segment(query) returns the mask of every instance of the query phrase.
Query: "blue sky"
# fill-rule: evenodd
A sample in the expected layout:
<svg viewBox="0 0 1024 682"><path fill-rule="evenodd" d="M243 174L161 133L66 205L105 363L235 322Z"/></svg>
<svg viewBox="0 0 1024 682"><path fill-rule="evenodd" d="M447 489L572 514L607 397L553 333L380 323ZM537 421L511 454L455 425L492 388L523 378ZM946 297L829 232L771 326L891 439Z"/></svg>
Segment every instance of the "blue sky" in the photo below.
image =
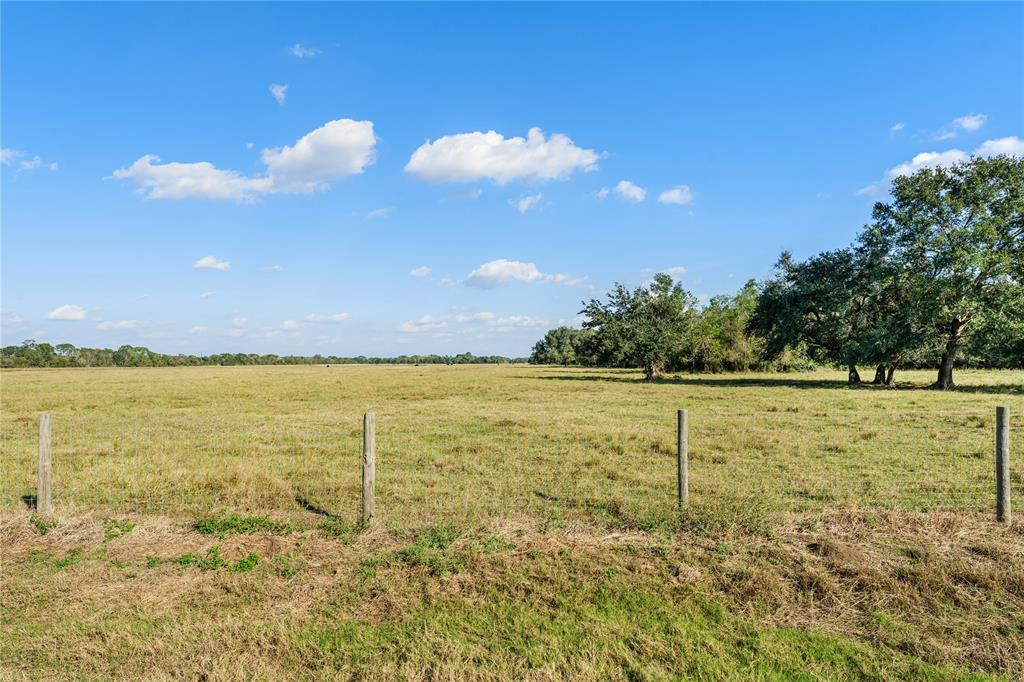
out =
<svg viewBox="0 0 1024 682"><path fill-rule="evenodd" d="M699 297L734 292L747 278L764 278L783 248L802 256L849 243L885 192L886 178L924 165L953 162L972 153L1024 153L1024 5L1006 4L240 4L4 4L2 8L2 299L4 344L36 340L114 347L130 342L165 352L255 352L389 355L412 352L525 354L547 327L576 319L581 300L598 295L617 280L639 285L656 270L669 270Z"/></svg>

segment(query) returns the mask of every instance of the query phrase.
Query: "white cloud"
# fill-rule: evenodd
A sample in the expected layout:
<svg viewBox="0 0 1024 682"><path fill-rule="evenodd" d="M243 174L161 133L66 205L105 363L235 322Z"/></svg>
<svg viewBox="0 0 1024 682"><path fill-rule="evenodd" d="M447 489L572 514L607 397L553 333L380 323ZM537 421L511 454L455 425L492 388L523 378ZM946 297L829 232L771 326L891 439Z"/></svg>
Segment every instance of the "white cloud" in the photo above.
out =
<svg viewBox="0 0 1024 682"><path fill-rule="evenodd" d="M287 96L288 86L284 84L275 84L277 83L269 85L269 91L280 106L284 104Z"/></svg>
<svg viewBox="0 0 1024 682"><path fill-rule="evenodd" d="M897 122L890 127L890 133L893 134L897 133L901 131L905 128L905 124L902 122Z"/></svg>
<svg viewBox="0 0 1024 682"><path fill-rule="evenodd" d="M244 147L248 150L252 149L255 145L255 143L253 142L246 142Z"/></svg>
<svg viewBox="0 0 1024 682"><path fill-rule="evenodd" d="M296 330L301 329L302 325L295 320L289 320L291 319L283 321L282 328L285 330Z"/></svg>
<svg viewBox="0 0 1024 682"><path fill-rule="evenodd" d="M454 316L454 320L458 322L466 322L489 321L495 320L496 316L493 312L486 311L469 314L459 313Z"/></svg>
<svg viewBox="0 0 1024 682"><path fill-rule="evenodd" d="M47 314L46 319L53 320L75 321L85 319L87 311L79 306L67 304L59 307Z"/></svg>
<svg viewBox="0 0 1024 682"><path fill-rule="evenodd" d="M693 201L693 195L691 189L686 185L679 185L662 192L658 197L657 201L662 204L685 205L690 205Z"/></svg>
<svg viewBox="0 0 1024 682"><path fill-rule="evenodd" d="M232 326L236 327L236 328L244 326L248 322L248 318L243 316L237 316L232 318L231 322Z"/></svg>
<svg viewBox="0 0 1024 682"><path fill-rule="evenodd" d="M225 260L220 260L211 255L210 256L202 257L193 264L193 269L212 269L220 271L226 271L230 269L230 262Z"/></svg>
<svg viewBox="0 0 1024 682"><path fill-rule="evenodd" d="M495 327L500 329L503 328L530 328L545 327L549 326L548 320L524 315L515 315L513 316L495 319L490 323Z"/></svg>
<svg viewBox="0 0 1024 682"><path fill-rule="evenodd" d="M191 328L189 332L191 334L201 334L207 332L207 327L200 325L196 325Z"/></svg>
<svg viewBox="0 0 1024 682"><path fill-rule="evenodd" d="M528 211L538 206L543 198L543 194L537 193L539 194L523 196L517 200L510 202L520 214L524 214Z"/></svg>
<svg viewBox="0 0 1024 682"><path fill-rule="evenodd" d="M53 171L58 170L59 166L57 162L46 163L41 157L37 155L27 158L25 152L10 148L0 148L0 164L7 166L11 166L17 163L17 173L26 172L30 172L41 168L45 165L48 170Z"/></svg>
<svg viewBox="0 0 1024 682"><path fill-rule="evenodd" d="M139 193L150 199L229 199L239 201L253 201L263 195L286 193L306 194L329 189L329 182L362 173L365 167L374 163L376 139L372 122L340 119L330 121L299 139L294 145L263 149L260 157L266 168L265 176L247 177L235 171L220 169L206 161L187 163L173 162L161 163L158 156L150 154L141 157L128 167L115 170L110 178L132 180L137 184Z"/></svg>
<svg viewBox="0 0 1024 682"><path fill-rule="evenodd" d="M953 119L953 125L965 131L972 132L977 130L984 126L988 118L986 114L976 114L972 113Z"/></svg>
<svg viewBox="0 0 1024 682"><path fill-rule="evenodd" d="M216 295L216 291L209 291L201 294L200 293L200 298L203 299L208 299Z"/></svg>
<svg viewBox="0 0 1024 682"><path fill-rule="evenodd" d="M476 200L481 196L483 191L482 188L476 188L463 192L459 192L457 196L462 199L467 200Z"/></svg>
<svg viewBox="0 0 1024 682"><path fill-rule="evenodd" d="M672 266L674 267L665 268L659 271L660 272L671 276L676 279L680 279L685 275L687 271L684 266Z"/></svg>
<svg viewBox="0 0 1024 682"><path fill-rule="evenodd" d="M6 326L18 326L24 324L27 320L23 317L15 313L10 313L4 312L0 318L2 320L2 324Z"/></svg>
<svg viewBox="0 0 1024 682"><path fill-rule="evenodd" d="M979 156L988 157L1000 155L1019 156L1024 157L1024 141L1016 136L1007 136L1009 137L995 139L986 141L979 146L975 153Z"/></svg>
<svg viewBox="0 0 1024 682"><path fill-rule="evenodd" d="M305 320L311 322L338 322L347 320L351 316L345 312L340 312L333 314L309 314L304 317Z"/></svg>
<svg viewBox="0 0 1024 682"><path fill-rule="evenodd" d="M290 49L293 55L299 58L310 58L319 55L322 51L314 47L306 47L299 43L295 43Z"/></svg>
<svg viewBox="0 0 1024 682"><path fill-rule="evenodd" d="M104 321L97 324L95 329L109 331L130 329L134 329L137 325L137 320L122 320L120 321Z"/></svg>
<svg viewBox="0 0 1024 682"><path fill-rule="evenodd" d="M372 210L368 212L366 217L369 219L380 218L384 218L389 216L393 209L386 207Z"/></svg>
<svg viewBox="0 0 1024 682"><path fill-rule="evenodd" d="M276 265L271 265L263 268L264 271L273 272L280 272L284 270L283 266L275 264Z"/></svg>
<svg viewBox="0 0 1024 682"><path fill-rule="evenodd" d="M889 169L883 179L857 190L855 194L859 196L879 194L886 189L891 181L898 177L911 175L921 169L943 167L968 161L972 155L985 158L998 155L1024 156L1024 142L1015 136L984 141L971 155L961 149L952 149L941 152L923 152L916 155L910 160Z"/></svg>
<svg viewBox="0 0 1024 682"><path fill-rule="evenodd" d="M645 201L646 195L646 190L628 180L622 180L615 185L613 191L625 200L637 203Z"/></svg>
<svg viewBox="0 0 1024 682"><path fill-rule="evenodd" d="M431 268L425 265L412 269L409 274L413 277L419 278L424 277L431 272Z"/></svg>
<svg viewBox="0 0 1024 682"><path fill-rule="evenodd" d="M301 138L294 145L262 150L261 157L268 170L267 178L270 182L272 192L308 193L329 188L327 181L362 173L365 167L374 163L376 139L372 122L340 119L331 121Z"/></svg>
<svg viewBox="0 0 1024 682"><path fill-rule="evenodd" d="M608 188L602 188L595 193L596 198L601 199L605 199L609 195L611 190Z"/></svg>
<svg viewBox="0 0 1024 682"><path fill-rule="evenodd" d="M546 139L542 131L536 127L530 129L526 137L506 137L494 131L464 133L444 136L433 141L427 141L414 152L404 170L425 180L435 182L467 182L489 179L500 185L515 181L565 180L576 170L587 172L596 170L600 153L579 147L567 135L555 133Z"/></svg>
<svg viewBox="0 0 1024 682"><path fill-rule="evenodd" d="M415 321L408 321L399 326L398 330L404 333L420 333L440 329L447 327L447 322L442 319L426 315Z"/></svg>
<svg viewBox="0 0 1024 682"><path fill-rule="evenodd" d="M537 282L552 282L570 285L580 284L582 278L573 278L564 274L546 274L539 271L535 264L504 259L499 259L482 264L468 275L465 281L466 286L484 289L490 289L516 282L530 283Z"/></svg>

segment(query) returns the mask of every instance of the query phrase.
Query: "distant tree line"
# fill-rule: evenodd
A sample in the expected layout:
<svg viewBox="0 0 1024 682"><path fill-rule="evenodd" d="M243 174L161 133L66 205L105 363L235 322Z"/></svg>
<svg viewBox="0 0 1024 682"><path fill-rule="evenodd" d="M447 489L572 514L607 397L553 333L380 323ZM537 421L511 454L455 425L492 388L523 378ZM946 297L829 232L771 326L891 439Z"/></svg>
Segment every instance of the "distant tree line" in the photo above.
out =
<svg viewBox="0 0 1024 682"><path fill-rule="evenodd" d="M875 203L871 220L850 247L822 253L800 263L784 251L770 280L749 283L735 296L719 296L700 309L694 297L664 273L634 290L618 283L604 300L584 301L582 330L563 327L549 331L534 347L530 362L642 368L647 379L672 370L723 371L796 368L815 363L845 368L851 385L861 381L857 366L875 367L874 383L892 383L896 368L937 368L936 389L953 388L953 366L1024 367L1024 159L1001 156L916 172L893 180L890 203Z"/></svg>
<svg viewBox="0 0 1024 682"><path fill-rule="evenodd" d="M0 367L142 367L194 366L209 365L303 365L326 364L498 364L516 362L526 362L526 358L511 358L503 356L478 356L468 353L453 355L404 355L393 357L346 357L317 355L309 356L233 353L214 354L205 356L180 354L172 355L159 353L144 347L125 345L117 349L77 347L69 343L54 345L27 340L20 345L0 348Z"/></svg>

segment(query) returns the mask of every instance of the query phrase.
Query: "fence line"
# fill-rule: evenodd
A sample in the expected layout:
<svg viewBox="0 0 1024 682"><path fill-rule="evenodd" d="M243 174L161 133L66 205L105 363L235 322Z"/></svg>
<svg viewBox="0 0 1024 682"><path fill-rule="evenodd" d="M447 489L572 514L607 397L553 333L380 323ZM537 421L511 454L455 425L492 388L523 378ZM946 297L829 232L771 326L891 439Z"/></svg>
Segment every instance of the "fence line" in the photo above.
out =
<svg viewBox="0 0 1024 682"><path fill-rule="evenodd" d="M730 483L741 476L731 495L772 494L795 509L822 503L937 509L981 510L995 485L995 519L1006 524L1011 521L1010 409L998 407L995 422L995 478L979 466L991 451L976 435L988 422L978 414L950 413L944 416L972 429L955 443L934 444L921 439L917 415L905 416L902 430L913 439L886 453L871 452L873 459L865 464L863 444L843 445L833 434L842 419L777 412L749 415L701 415L696 422L697 439L691 438L688 410L676 411L676 505L681 509L694 502L730 495ZM238 505L237 492L244 489L245 505L254 510L301 506L313 512L340 514L359 489L359 522L368 524L376 514L377 414L366 412L361 434L335 415L332 422L317 414L282 436L266 420L240 416L243 443L231 439L225 448L217 424L167 417L156 426L142 419L138 429L71 448L58 448L58 482L91 468L104 487L100 506L121 510L167 510L183 503L176 493L190 486L200 489L186 503L213 508ZM384 418L383 445L389 473L381 480L385 514L414 508L433 513L456 510L487 516L506 509L532 513L554 507L590 511L635 504L657 507L668 500L669 484L656 459L636 460L633 448L672 455L658 435L636 428L612 432L583 429L545 444L546 433L532 425L494 419L454 423L424 416L403 420L399 413ZM36 512L49 515L53 508L51 412L40 414ZM345 461L362 435L361 485ZM794 444L781 441L787 430L798 426L800 434L821 434L818 439ZM139 473L149 462L149 450L158 448L156 470ZM728 433L731 451L718 445ZM955 447L965 449L958 458L948 456ZM737 430L734 419L744 419L745 428ZM859 430L868 443L872 431ZM531 426L528 439L519 427Z"/></svg>

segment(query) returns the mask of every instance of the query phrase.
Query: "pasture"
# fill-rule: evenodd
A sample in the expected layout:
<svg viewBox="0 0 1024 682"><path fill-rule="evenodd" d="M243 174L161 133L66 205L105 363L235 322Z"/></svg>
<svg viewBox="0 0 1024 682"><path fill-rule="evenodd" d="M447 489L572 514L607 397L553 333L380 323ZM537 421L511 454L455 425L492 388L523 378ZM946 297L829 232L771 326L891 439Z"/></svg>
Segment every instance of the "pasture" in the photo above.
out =
<svg viewBox="0 0 1024 682"><path fill-rule="evenodd" d="M1009 528L993 522L993 425L996 405L1011 407L1012 481L1021 508L1024 371L957 371L958 391L925 391L933 372L899 372L899 387L847 387L841 373L676 375L648 384L634 371L522 366L297 366L3 371L2 378L2 600L0 666L11 679L58 678L359 679L662 679L674 677L760 679L1014 678L1024 672L1024 537L1019 520ZM358 527L361 414L377 414L377 516L369 528ZM32 515L39 412L53 412L53 518ZM680 514L675 497L675 410L689 410L690 505Z"/></svg>

